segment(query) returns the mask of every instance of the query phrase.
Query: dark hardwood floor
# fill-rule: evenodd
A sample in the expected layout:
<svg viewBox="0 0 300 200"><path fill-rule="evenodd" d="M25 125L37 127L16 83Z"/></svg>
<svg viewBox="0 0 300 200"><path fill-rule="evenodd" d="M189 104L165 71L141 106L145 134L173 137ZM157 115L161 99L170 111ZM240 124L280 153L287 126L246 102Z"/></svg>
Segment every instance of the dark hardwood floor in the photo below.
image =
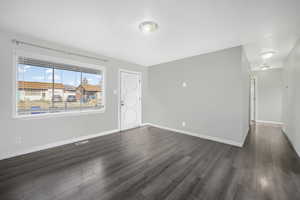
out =
<svg viewBox="0 0 300 200"><path fill-rule="evenodd" d="M252 127L243 148L236 147L190 136L180 134L152 127L144 127L123 132L100 137L92 140L87 144L79 146L72 144L0 161L0 200L61 200L65 199L76 200L150 200L154 199L161 200L195 200L200 199L209 200L213 199L220 200L259 200L263 199L286 200L295 200L300 199L300 160L279 128L263 126Z"/></svg>

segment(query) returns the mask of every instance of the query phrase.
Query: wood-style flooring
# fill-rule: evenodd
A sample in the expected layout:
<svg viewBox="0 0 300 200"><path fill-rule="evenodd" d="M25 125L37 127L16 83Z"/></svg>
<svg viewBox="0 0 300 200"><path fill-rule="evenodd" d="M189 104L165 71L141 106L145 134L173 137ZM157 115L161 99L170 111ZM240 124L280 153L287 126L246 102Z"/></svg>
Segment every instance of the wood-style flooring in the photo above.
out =
<svg viewBox="0 0 300 200"><path fill-rule="evenodd" d="M300 161L290 144L279 128L264 126L253 126L243 148L236 147L152 127L144 127L91 139L87 144L79 146L72 144L0 161L0 200L155 200L243 200L300 200Z"/></svg>

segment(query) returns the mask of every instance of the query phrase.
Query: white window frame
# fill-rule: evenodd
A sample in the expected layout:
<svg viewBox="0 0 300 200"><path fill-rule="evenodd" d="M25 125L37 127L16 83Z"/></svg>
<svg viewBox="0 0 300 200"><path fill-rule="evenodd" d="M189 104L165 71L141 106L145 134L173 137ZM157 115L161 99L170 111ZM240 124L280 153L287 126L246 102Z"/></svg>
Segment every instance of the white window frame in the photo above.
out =
<svg viewBox="0 0 300 200"><path fill-rule="evenodd" d="M105 67L97 64L86 63L68 59L63 58L39 54L36 53L26 52L22 50L15 50L13 53L13 98L12 96L13 101L12 106L13 106L12 111L12 117L18 119L29 119L44 118L53 117L66 116L83 115L97 113L104 113L106 109L106 71ZM103 90L102 92L103 108L99 109L91 110L69 111L53 113L46 113L34 115L18 115L17 108L17 98L16 93L18 89L17 80L18 77L17 74L18 57L26 57L30 58L49 62L60 63L68 65L73 65L78 66L82 68L89 68L102 71L102 80L103 78L102 86Z"/></svg>

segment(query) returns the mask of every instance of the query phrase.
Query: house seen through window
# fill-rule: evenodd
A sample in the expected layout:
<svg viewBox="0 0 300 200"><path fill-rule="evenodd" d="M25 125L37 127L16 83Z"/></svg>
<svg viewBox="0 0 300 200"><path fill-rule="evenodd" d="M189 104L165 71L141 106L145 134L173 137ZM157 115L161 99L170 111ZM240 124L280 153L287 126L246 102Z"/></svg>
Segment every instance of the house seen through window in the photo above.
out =
<svg viewBox="0 0 300 200"><path fill-rule="evenodd" d="M16 95L17 101L17 115L33 115L49 113L67 112L89 110L99 110L104 108L103 81L103 71L75 66L42 61L29 58L19 57L17 65L17 91Z"/></svg>

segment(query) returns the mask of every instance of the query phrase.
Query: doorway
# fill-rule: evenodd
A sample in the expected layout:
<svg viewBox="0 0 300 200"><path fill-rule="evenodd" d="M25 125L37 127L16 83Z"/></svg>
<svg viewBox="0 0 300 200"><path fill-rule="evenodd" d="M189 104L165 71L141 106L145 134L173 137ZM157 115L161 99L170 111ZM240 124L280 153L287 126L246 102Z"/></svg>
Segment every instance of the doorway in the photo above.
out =
<svg viewBox="0 0 300 200"><path fill-rule="evenodd" d="M120 96L119 102L120 130L124 130L137 127L141 125L141 113L142 109L141 102L142 101L141 94L141 86L142 82L141 77L141 73L139 72L123 70L120 70L120 93L119 98Z"/></svg>
<svg viewBox="0 0 300 200"><path fill-rule="evenodd" d="M250 91L250 121L251 119L250 123L252 124L255 124L256 118L256 80L255 78L251 78Z"/></svg>

